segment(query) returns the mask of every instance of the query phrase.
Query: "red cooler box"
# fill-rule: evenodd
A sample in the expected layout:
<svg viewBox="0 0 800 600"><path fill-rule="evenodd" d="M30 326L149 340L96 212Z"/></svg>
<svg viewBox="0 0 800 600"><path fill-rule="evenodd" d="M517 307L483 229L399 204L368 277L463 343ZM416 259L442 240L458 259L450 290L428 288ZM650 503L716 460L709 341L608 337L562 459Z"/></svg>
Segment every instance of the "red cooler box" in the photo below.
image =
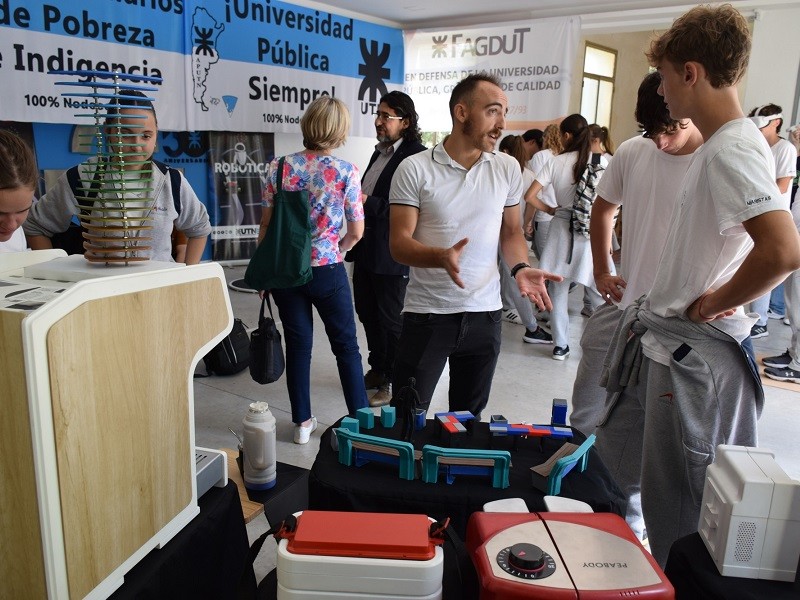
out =
<svg viewBox="0 0 800 600"><path fill-rule="evenodd" d="M277 562L278 600L374 600L437 600L442 598L443 557L441 541L430 537L429 532L432 521L424 515L314 511L299 513L296 531L287 533L278 545Z"/></svg>
<svg viewBox="0 0 800 600"><path fill-rule="evenodd" d="M645 599L674 599L674 590L653 558L641 545L624 520L617 515L602 513L496 513L476 512L469 519L466 542L479 576L482 600L550 599L608 600L631 597Z"/></svg>

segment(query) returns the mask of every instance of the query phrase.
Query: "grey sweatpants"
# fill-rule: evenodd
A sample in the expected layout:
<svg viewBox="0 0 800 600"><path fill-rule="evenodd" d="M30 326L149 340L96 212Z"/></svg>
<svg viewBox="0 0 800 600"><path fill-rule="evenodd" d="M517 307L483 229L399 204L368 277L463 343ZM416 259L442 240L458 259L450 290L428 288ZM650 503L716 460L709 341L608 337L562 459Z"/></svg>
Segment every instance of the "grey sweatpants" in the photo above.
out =
<svg viewBox="0 0 800 600"><path fill-rule="evenodd" d="M625 387L622 392L609 394L604 411L600 416L596 434L597 438L595 445L603 462L628 501L627 511L625 517L627 523L638 537L642 539L645 528L644 520L642 515L641 482L642 455L645 417L645 396L648 366L649 361L645 359L639 372L639 383Z"/></svg>
<svg viewBox="0 0 800 600"><path fill-rule="evenodd" d="M544 247L546 243L551 222L550 220L546 221L535 221L534 224L535 231L534 236L534 252L537 260L540 260Z"/></svg>
<svg viewBox="0 0 800 600"><path fill-rule="evenodd" d="M671 545L679 538L697 531L706 469L713 462L717 444L757 446L757 414L755 381L749 376L730 376L730 369L743 369L741 351L734 343L717 343L716 366L728 365L715 372L693 351L680 359L681 367L697 374L692 380L672 377L671 368L676 368L674 358L670 367L660 364L645 357L642 369L647 368L647 381L642 459L642 509L653 556L661 566L665 565Z"/></svg>
<svg viewBox="0 0 800 600"><path fill-rule="evenodd" d="M586 323L581 339L582 357L578 367L572 393L572 411L570 415L570 425L588 436L594 433L597 425L605 413L607 390L599 384L605 357L622 313L615 305L602 304Z"/></svg>
<svg viewBox="0 0 800 600"><path fill-rule="evenodd" d="M536 317L534 311L534 306L528 298L521 296L516 280L510 275L510 268L502 257L498 256L498 261L501 283L501 297L504 310L510 310L515 309L519 315L523 325L528 329L532 330L536 330L538 326Z"/></svg>

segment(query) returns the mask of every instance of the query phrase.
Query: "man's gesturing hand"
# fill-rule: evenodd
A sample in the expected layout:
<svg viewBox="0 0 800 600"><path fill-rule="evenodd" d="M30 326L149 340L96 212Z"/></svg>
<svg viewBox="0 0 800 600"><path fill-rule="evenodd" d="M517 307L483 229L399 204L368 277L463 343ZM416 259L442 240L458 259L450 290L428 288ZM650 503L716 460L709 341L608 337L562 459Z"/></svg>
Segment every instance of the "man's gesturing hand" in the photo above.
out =
<svg viewBox="0 0 800 600"><path fill-rule="evenodd" d="M534 268L525 268L518 271L515 278L520 291L522 295L528 297L541 310L552 310L552 304L545 287L545 281L550 281L559 282L563 280L562 276Z"/></svg>

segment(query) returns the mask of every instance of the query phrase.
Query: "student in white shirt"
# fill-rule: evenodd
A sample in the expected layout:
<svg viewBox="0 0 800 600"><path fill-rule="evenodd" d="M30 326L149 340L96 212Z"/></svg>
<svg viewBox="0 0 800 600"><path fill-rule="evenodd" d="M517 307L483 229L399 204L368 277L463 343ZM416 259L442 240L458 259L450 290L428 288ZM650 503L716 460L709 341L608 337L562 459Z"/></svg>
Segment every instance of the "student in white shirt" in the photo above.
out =
<svg viewBox="0 0 800 600"><path fill-rule="evenodd" d="M792 144L779 136L783 122L781 106L773 104L768 104L754 109L750 112L749 117L756 125L764 136L771 149L775 161L776 171L776 182L781 193L789 204L791 201L791 184L796 172L796 162L797 152ZM758 321L751 329L751 338L755 339L768 336L768 310L772 291L751 302L751 311L759 315Z"/></svg>
<svg viewBox="0 0 800 600"><path fill-rule="evenodd" d="M0 130L0 252L17 252L27 250L26 241L21 225L25 220L33 203L34 193L39 175L34 155L26 143L16 135L8 131Z"/></svg>
<svg viewBox="0 0 800 600"><path fill-rule="evenodd" d="M573 387L570 425L587 435L592 434L606 413L613 411L630 426L620 429L620 437L598 436L597 447L603 460L628 499L627 522L640 538L645 537L640 495L641 465L637 455L624 452L627 445L635 443L641 446L644 385L631 384L619 393L608 394L600 382L605 358L624 309L650 290L668 234L671 217L677 202L677 192L695 151L703 142L702 136L690 120L676 121L671 118L662 97L656 93L661 80L659 73L649 73L639 87L635 116L643 135L622 142L598 186L598 197L592 208L590 227L595 283L607 304L597 310L587 323L581 338L582 355ZM624 207L625 225L622 231L622 259L618 275L612 274L607 267L615 216L620 206Z"/></svg>
<svg viewBox="0 0 800 600"><path fill-rule="evenodd" d="M554 342L553 360L565 360L570 354L569 344L568 292L570 283L582 284L588 291L591 309L597 308L604 303L594 286L592 260L588 237L572 232L573 205L578 184L584 173L588 171L591 158L589 128L585 118L577 113L564 119L559 126L564 144L564 152L555 157L536 175L536 179L525 193L525 201L539 210L546 211L554 216L541 258L540 265L544 270L557 272L564 277L564 281L550 283L550 295L553 305L550 324ZM554 209L544 204L538 197L539 192L549 185L553 186L558 206ZM598 157L603 168L607 163L602 157Z"/></svg>
<svg viewBox="0 0 800 600"><path fill-rule="evenodd" d="M679 192L665 247L649 296L625 309L611 348L607 388L632 381L621 365L640 364L637 380L646 381L643 430L641 484L643 514L653 556L663 566L674 541L697 530L706 468L713 462L718 444L758 446L757 424L764 398L748 338L753 321L741 307L769 290L800 266L800 237L775 182L774 160L764 137L742 112L736 88L748 64L752 36L745 18L730 5L694 7L675 21L670 29L652 42L647 57L661 74L660 92L674 120L690 118L703 136L704 143L694 155ZM629 426L612 415L599 430ZM625 449L632 456L639 447Z"/></svg>

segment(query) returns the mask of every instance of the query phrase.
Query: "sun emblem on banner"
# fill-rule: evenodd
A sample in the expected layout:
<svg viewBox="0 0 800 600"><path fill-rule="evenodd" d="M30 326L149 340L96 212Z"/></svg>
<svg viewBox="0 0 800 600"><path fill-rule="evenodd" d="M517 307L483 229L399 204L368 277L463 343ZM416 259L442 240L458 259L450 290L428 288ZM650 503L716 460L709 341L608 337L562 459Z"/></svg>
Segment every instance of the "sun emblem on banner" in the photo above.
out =
<svg viewBox="0 0 800 600"><path fill-rule="evenodd" d="M432 51L432 58L442 58L447 56L447 42L448 36L444 35L439 37L435 36L432 37Z"/></svg>

